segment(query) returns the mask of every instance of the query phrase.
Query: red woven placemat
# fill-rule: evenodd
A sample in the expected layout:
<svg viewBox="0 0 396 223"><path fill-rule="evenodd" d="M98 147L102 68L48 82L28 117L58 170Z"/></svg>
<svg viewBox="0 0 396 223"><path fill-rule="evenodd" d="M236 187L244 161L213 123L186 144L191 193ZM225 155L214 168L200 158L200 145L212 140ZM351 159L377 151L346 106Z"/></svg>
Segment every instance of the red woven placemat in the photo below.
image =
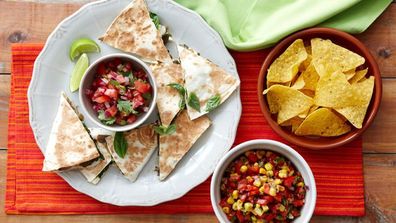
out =
<svg viewBox="0 0 396 223"><path fill-rule="evenodd" d="M34 61L42 48L42 44L17 44L12 46L12 72L9 123L7 177L5 211L9 214L81 214L148 213L159 214L188 213L212 213L209 191L210 179L195 188L182 198L151 207L120 207L102 203L73 189L57 175L52 173L45 173L41 172L43 156L35 142L33 134L29 124L27 97L27 90L31 77ZM364 215L364 195L362 161L362 140L357 140L341 148L322 151L314 151L306 149L296 148L308 162L312 169L316 180L318 193L315 214L320 215L338 215L359 216ZM258 103L256 93L257 80L260 66L269 51L256 51L258 52L243 53L231 52L237 64L241 82L241 94L243 109L235 144L251 139L264 138L284 141L272 131L261 113Z"/></svg>

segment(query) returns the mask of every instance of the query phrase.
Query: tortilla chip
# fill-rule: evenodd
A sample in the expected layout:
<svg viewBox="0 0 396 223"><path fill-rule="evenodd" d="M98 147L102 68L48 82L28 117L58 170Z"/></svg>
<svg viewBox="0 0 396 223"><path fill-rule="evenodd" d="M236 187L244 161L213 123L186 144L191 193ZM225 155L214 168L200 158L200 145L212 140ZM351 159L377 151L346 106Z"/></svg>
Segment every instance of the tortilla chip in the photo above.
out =
<svg viewBox="0 0 396 223"><path fill-rule="evenodd" d="M344 72L345 75L347 80L349 80L355 76L355 67L354 69L347 71Z"/></svg>
<svg viewBox="0 0 396 223"><path fill-rule="evenodd" d="M370 103L373 92L374 84L374 80L375 80L373 76L368 77L370 78L364 78L364 80L360 82L356 83L355 83L351 86L356 89L356 90L364 99L364 104L362 105L351 106L340 108L335 108L335 110L345 117L348 121L358 129L362 128L362 124L364 120L367 110L368 107Z"/></svg>
<svg viewBox="0 0 396 223"><path fill-rule="evenodd" d="M309 54L307 47L306 47L308 55L307 54L307 59L304 60L301 64L299 68L300 73L301 72L304 72L308 67L311 64L312 60L312 56L310 52ZM309 50L311 50L310 47Z"/></svg>
<svg viewBox="0 0 396 223"><path fill-rule="evenodd" d="M185 87L188 94L186 100L189 117L193 120L211 111L211 109L208 110L208 103L212 97L219 97L219 103L217 106L221 105L224 101L228 99L231 95L238 87L240 83L239 79L236 76L229 73L225 70L200 55L192 49L185 46L179 45L179 54L185 80ZM197 96L199 103L199 111L191 107L188 102L189 96L193 93Z"/></svg>
<svg viewBox="0 0 396 223"><path fill-rule="evenodd" d="M268 70L267 79L268 82L283 83L292 81L298 72L300 64L305 60L306 60L308 55L304 46L302 39L297 39L277 58L275 60L270 66Z"/></svg>
<svg viewBox="0 0 396 223"><path fill-rule="evenodd" d="M272 114L278 113L277 120L278 124L297 116L310 108L313 104L313 99L307 96L301 92L292 88L280 85L274 85L264 91L263 94L267 94L267 100L269 105L270 111Z"/></svg>
<svg viewBox="0 0 396 223"><path fill-rule="evenodd" d="M114 145L114 136L110 136L106 137L107 146L115 163L120 170L127 179L133 182L135 181L145 165L149 160L151 156L154 152L157 146L158 142L158 136L154 130L154 124L149 124L123 133L125 138L127 142L127 151L123 159L120 157L115 150Z"/></svg>
<svg viewBox="0 0 396 223"><path fill-rule="evenodd" d="M350 125L331 110L327 108L320 108L309 115L301 124L296 130L295 133L297 135L302 135L323 136L327 137L332 136L338 136L346 133L350 131L351 129Z"/></svg>
<svg viewBox="0 0 396 223"><path fill-rule="evenodd" d="M176 130L174 133L167 135L160 135L159 158L159 164L160 180L164 180L174 169L179 162L203 133L208 129L211 123L210 119L205 115L192 121L189 117L187 111L183 110L176 118L174 122L176 126Z"/></svg>
<svg viewBox="0 0 396 223"><path fill-rule="evenodd" d="M320 76L337 71L345 72L353 69L365 63L365 59L359 55L347 49L337 45L333 43L329 40L324 40L319 38L311 39L312 55L312 62L314 65L316 70Z"/></svg>
<svg viewBox="0 0 396 223"><path fill-rule="evenodd" d="M366 75L368 71L368 68L367 68L363 70L356 71L355 75L350 79L349 80L350 83L353 84L358 82L363 79L364 79L364 78Z"/></svg>
<svg viewBox="0 0 396 223"><path fill-rule="evenodd" d="M115 19L108 28L105 34L101 37L99 39L105 43L113 47L129 53L135 54L151 62L156 62L158 61L170 63L172 61L168 51L163 42L160 33L155 26L150 17L145 0L133 0Z"/></svg>
<svg viewBox="0 0 396 223"><path fill-rule="evenodd" d="M315 91L316 89L317 82L318 82L320 77L318 73L317 73L313 64L310 64L305 71L301 73L301 74L296 81L292 87L292 88L297 89L305 89Z"/></svg>
<svg viewBox="0 0 396 223"><path fill-rule="evenodd" d="M95 144L88 133L76 112L70 103L65 93L62 91L57 113L51 130L48 143L45 152L45 157L43 165L43 171L59 171L81 167L78 165L94 160L100 156Z"/></svg>
<svg viewBox="0 0 396 223"><path fill-rule="evenodd" d="M287 127L287 126L291 126L291 129L293 133L299 126L303 121L305 119L298 117L294 117L280 124L280 126Z"/></svg>
<svg viewBox="0 0 396 223"><path fill-rule="evenodd" d="M331 74L327 74L322 76L319 81L318 81L314 99L316 105L326 107L334 108L338 108L357 105L363 105L364 101L361 95L350 85L345 76L343 72L338 71Z"/></svg>
<svg viewBox="0 0 396 223"><path fill-rule="evenodd" d="M185 100L184 99L177 90L167 85L174 83L180 84L182 87L184 84L184 79L181 66L180 64L168 63L170 64L161 63L156 65L151 66L151 68L157 84L157 102L156 102L161 122L162 125L166 127L170 125L175 116L179 113L181 100Z"/></svg>
<svg viewBox="0 0 396 223"><path fill-rule="evenodd" d="M291 88L298 90L304 88L305 84L305 83L304 79L302 75L300 75L292 85Z"/></svg>

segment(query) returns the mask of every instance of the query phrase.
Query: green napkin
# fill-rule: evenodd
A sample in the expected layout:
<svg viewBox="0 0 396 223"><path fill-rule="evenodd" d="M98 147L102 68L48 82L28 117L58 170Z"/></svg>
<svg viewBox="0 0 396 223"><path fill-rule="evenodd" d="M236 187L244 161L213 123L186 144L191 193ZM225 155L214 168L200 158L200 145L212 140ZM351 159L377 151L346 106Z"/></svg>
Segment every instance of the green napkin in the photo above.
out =
<svg viewBox="0 0 396 223"><path fill-rule="evenodd" d="M177 2L199 13L207 22L211 26L221 35L227 47L235 50L244 51L255 50L268 47L274 44L289 34L302 29L313 26L320 26L331 27L343 30L347 32L356 33L363 32L385 9L393 0L198 0L174 0Z"/></svg>

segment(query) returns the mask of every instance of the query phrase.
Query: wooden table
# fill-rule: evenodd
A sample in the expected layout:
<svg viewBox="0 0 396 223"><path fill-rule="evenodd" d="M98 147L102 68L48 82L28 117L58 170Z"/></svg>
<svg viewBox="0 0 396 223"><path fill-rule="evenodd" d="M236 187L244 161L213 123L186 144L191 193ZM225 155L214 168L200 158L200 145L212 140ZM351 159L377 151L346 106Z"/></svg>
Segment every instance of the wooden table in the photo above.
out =
<svg viewBox="0 0 396 223"><path fill-rule="evenodd" d="M363 135L364 165L364 173L366 197L366 216L361 218L315 216L311 222L345 222L349 223L366 222L396 222L396 135L395 131L396 125L396 3L393 3L366 32L357 36L369 49L378 61L383 79L383 97L380 110L372 126ZM4 204L6 169L7 126L8 104L10 89L10 43L25 42L44 42L49 34L61 20L78 9L82 5L77 3L44 3L0 1L0 222L100 222L200 222L217 222L214 214L186 215L94 215L72 216L6 216L3 210Z"/></svg>

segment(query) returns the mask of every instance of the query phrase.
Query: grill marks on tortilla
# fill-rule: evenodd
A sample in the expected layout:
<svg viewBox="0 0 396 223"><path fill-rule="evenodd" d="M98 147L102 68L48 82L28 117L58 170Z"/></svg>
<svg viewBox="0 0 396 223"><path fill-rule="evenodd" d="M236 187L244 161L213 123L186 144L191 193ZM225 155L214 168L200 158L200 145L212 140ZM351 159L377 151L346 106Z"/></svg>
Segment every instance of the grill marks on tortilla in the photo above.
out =
<svg viewBox="0 0 396 223"><path fill-rule="evenodd" d="M193 120L207 113L208 113L205 108L208 100L215 95L220 95L220 104L224 102L240 84L239 80L215 64L203 57L193 50L180 45L178 46L181 65L183 70L185 81L185 87L188 93L194 93L198 96L200 103L200 112L188 106L187 107L189 117Z"/></svg>
<svg viewBox="0 0 396 223"><path fill-rule="evenodd" d="M152 61L171 62L170 56L163 42L160 34L151 20L147 7L144 0L133 0L115 19L109 27L105 34L101 37L99 39L105 43L115 48L131 53L136 54L144 58Z"/></svg>
<svg viewBox="0 0 396 223"><path fill-rule="evenodd" d="M53 171L64 170L92 160L100 156L95 145L75 111L68 101L65 94L61 92L60 102L53 126L52 127L48 143L46 148L44 164L43 165L43 171Z"/></svg>
<svg viewBox="0 0 396 223"><path fill-rule="evenodd" d="M174 118L180 110L179 104L182 99L178 91L167 85L173 83L177 83L184 86L184 82L181 65L172 63L168 64L161 63L156 65L151 66L157 85L157 105L162 125L165 126L169 126Z"/></svg>
<svg viewBox="0 0 396 223"><path fill-rule="evenodd" d="M154 124L149 124L132 130L123 134L128 144L127 152L124 158L119 157L115 151L113 143L115 137L111 136L107 136L106 140L108 148L116 164L127 179L128 178L131 182L135 181L141 171L155 150L158 143L158 139L157 135L154 130Z"/></svg>
<svg viewBox="0 0 396 223"><path fill-rule="evenodd" d="M206 130L210 126L211 122L206 115L192 121L188 116L187 111L183 110L175 119L176 130L173 134L160 136L159 160L160 180L164 180L173 170L186 153L190 150L192 146L198 139Z"/></svg>

